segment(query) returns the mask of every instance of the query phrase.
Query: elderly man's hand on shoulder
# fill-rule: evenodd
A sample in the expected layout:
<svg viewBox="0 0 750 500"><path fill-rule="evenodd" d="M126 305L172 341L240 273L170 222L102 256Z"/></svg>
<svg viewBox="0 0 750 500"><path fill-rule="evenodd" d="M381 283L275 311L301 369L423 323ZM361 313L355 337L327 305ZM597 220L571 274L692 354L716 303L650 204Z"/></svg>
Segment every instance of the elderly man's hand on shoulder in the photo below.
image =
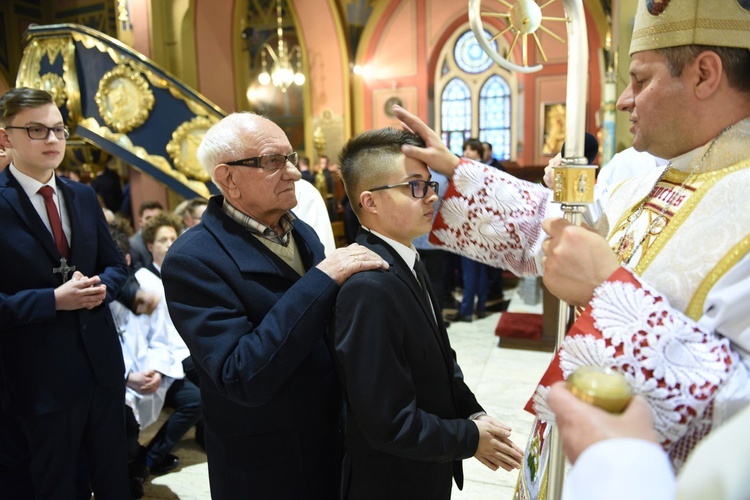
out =
<svg viewBox="0 0 750 500"><path fill-rule="evenodd" d="M371 270L379 268L385 269L389 269L389 264L382 259L379 255L364 247L355 243L346 247L337 249L327 258L319 263L317 267L322 271L329 275L336 283L340 285L353 274L357 272Z"/></svg>

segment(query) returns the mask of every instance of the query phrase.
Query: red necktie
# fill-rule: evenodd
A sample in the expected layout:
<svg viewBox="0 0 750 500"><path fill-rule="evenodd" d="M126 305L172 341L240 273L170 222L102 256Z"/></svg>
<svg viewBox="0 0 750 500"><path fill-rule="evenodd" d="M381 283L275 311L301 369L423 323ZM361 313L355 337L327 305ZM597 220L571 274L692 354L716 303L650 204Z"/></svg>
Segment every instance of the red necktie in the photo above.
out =
<svg viewBox="0 0 750 500"><path fill-rule="evenodd" d="M43 186L38 192L43 196L47 213L57 248L61 256L67 259L69 256L69 247L67 239L63 230L59 212L53 198L54 189L50 186Z"/></svg>

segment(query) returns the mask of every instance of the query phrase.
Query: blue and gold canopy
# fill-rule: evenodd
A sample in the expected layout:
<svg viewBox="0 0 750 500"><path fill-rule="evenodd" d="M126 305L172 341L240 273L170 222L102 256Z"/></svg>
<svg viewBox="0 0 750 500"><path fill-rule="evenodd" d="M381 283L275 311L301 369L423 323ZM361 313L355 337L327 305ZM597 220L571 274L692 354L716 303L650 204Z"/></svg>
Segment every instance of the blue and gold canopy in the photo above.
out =
<svg viewBox="0 0 750 500"><path fill-rule="evenodd" d="M83 26L71 24L31 26L26 34L24 53L15 85L45 89L53 95L72 133L127 163L186 198L201 196L206 198L218 191L196 158L195 152L205 132L226 115L221 109L159 67L147 58L113 38Z"/></svg>

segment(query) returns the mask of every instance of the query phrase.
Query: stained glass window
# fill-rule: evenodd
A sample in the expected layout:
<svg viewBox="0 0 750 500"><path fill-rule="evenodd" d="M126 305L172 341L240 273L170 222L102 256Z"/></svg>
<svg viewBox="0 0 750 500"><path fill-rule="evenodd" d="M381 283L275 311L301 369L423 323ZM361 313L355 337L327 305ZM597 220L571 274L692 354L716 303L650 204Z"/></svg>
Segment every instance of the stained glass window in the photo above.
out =
<svg viewBox="0 0 750 500"><path fill-rule="evenodd" d="M484 142L489 142L493 147L493 155L499 159L509 159L511 155L511 90L505 79L498 75L491 75L481 88L479 95L479 138Z"/></svg>
<svg viewBox="0 0 750 500"><path fill-rule="evenodd" d="M458 67L466 73L475 74L485 71L491 67L493 62L487 55L477 41L473 32L469 30L459 37L454 49L454 58ZM494 51L497 51L497 43L494 41L490 43ZM488 40L492 37L488 32L483 31L485 38Z"/></svg>
<svg viewBox="0 0 750 500"><path fill-rule="evenodd" d="M444 87L441 98L442 102L441 110L442 136L444 141L451 151L458 155L462 155L462 148L464 140L470 137L471 131L471 92L469 86L462 80L458 78L454 78Z"/></svg>
<svg viewBox="0 0 750 500"><path fill-rule="evenodd" d="M493 156L499 159L515 159L516 150L515 143L523 138L521 133L515 129L513 107L516 81L513 75L494 63L485 53L468 27L464 26L455 32L441 50L439 62L435 72L435 112L441 137L452 152L461 156L463 141L474 136L493 145ZM501 44L506 48L505 39L501 38L490 44L496 49ZM485 30L484 35L489 40L492 36Z"/></svg>

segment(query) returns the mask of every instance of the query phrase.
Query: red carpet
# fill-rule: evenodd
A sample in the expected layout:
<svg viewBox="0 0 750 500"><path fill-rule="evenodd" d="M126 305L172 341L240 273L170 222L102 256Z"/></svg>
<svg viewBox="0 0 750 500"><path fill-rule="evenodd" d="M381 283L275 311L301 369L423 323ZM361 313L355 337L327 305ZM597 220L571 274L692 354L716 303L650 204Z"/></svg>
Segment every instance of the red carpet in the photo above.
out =
<svg viewBox="0 0 750 500"><path fill-rule="evenodd" d="M521 313L503 312L497 325L495 332L496 336L503 338L507 338L531 340L541 340L542 336L542 314Z"/></svg>

